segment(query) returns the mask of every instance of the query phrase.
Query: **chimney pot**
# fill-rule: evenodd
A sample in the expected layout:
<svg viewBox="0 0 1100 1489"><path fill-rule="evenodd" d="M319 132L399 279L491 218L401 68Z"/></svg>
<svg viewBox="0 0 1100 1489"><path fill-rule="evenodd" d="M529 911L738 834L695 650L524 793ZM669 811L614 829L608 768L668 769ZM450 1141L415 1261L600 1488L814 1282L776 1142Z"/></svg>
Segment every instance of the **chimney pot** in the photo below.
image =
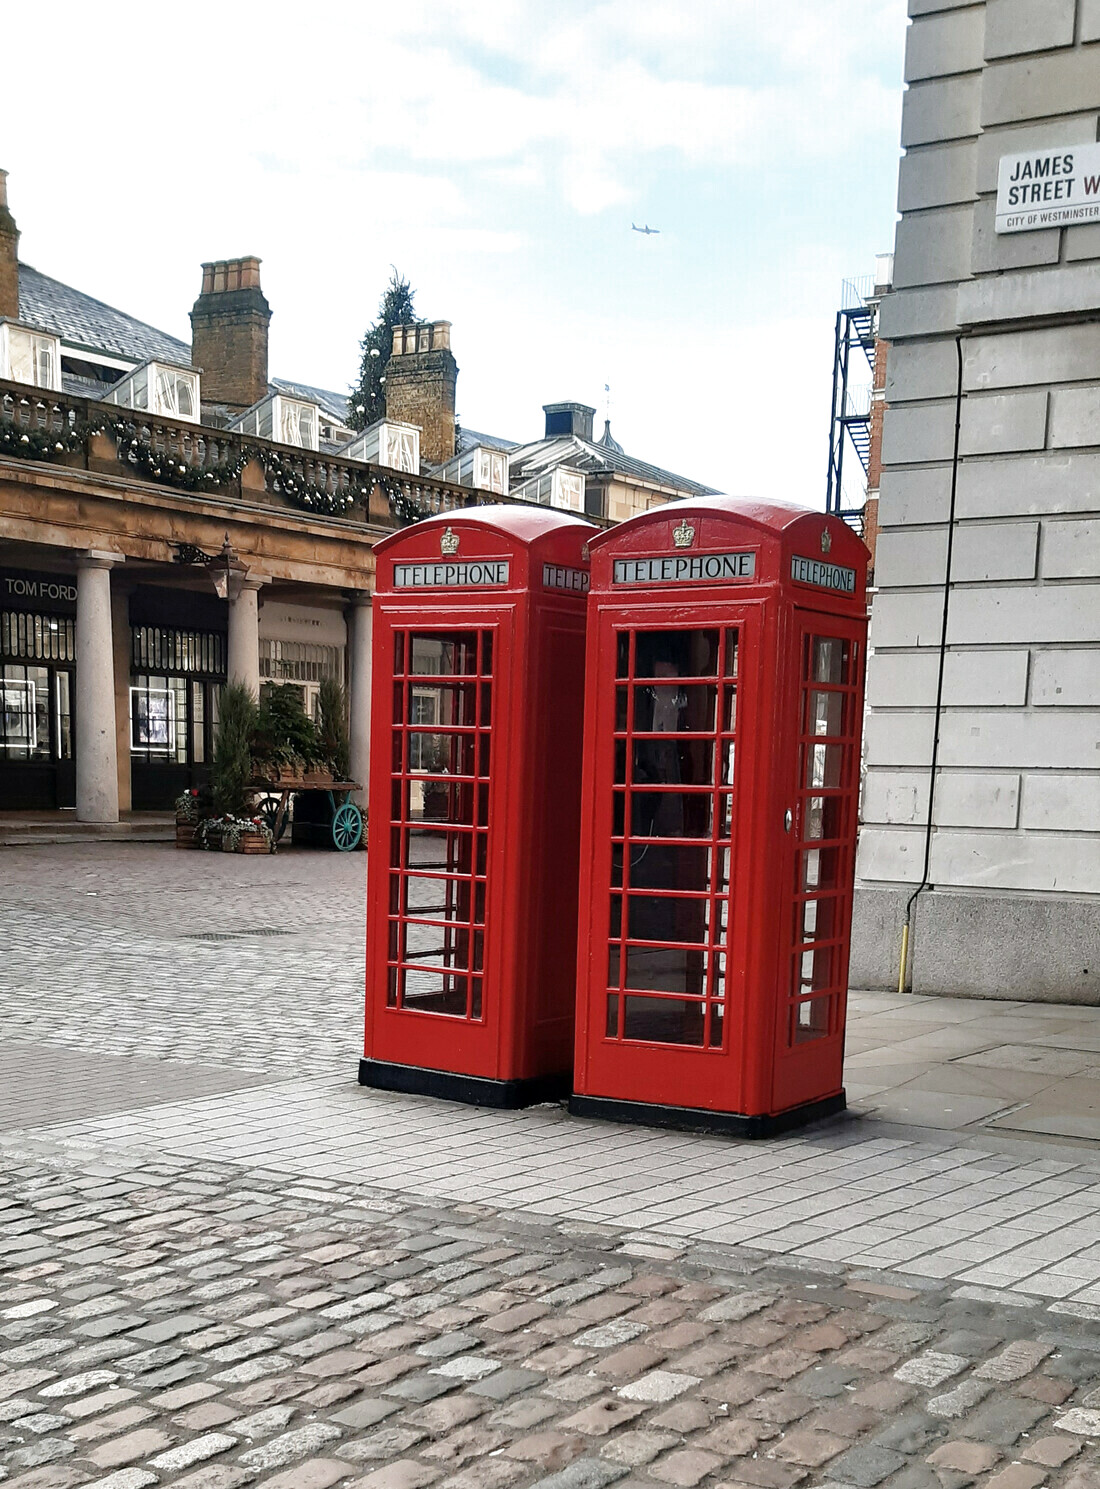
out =
<svg viewBox="0 0 1100 1489"><path fill-rule="evenodd" d="M452 458L455 452L455 390L458 369L450 349L450 321L412 323L394 327L391 359L387 365L385 383L386 417L392 420L417 425L421 430L421 455L425 461L438 465Z"/></svg>

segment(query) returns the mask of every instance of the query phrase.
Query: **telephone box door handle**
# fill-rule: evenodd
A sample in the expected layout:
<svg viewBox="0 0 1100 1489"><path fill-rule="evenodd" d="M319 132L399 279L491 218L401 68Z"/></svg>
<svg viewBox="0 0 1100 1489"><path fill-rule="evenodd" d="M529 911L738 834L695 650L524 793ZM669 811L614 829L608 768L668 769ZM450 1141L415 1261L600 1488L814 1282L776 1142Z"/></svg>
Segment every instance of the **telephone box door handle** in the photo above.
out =
<svg viewBox="0 0 1100 1489"><path fill-rule="evenodd" d="M791 831L793 823L793 812L789 809L785 812L784 823L784 830L787 834Z"/></svg>

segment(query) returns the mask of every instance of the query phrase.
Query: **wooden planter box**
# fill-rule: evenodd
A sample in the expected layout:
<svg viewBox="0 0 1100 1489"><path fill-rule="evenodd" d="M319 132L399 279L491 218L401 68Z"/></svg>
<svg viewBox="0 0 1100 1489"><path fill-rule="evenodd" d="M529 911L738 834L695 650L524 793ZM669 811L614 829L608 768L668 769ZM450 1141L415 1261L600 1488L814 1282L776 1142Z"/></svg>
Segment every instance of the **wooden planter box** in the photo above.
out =
<svg viewBox="0 0 1100 1489"><path fill-rule="evenodd" d="M191 823L182 822L177 819L175 827L175 844L178 849L194 849L196 845L196 826Z"/></svg>
<svg viewBox="0 0 1100 1489"><path fill-rule="evenodd" d="M226 837L219 832L207 833L206 851L247 854L270 854L273 850L271 839L265 834L259 831L242 833L238 838Z"/></svg>
<svg viewBox="0 0 1100 1489"><path fill-rule="evenodd" d="M245 833L239 837L234 848L227 851L233 851L244 854L267 854L271 852L271 842L263 833Z"/></svg>

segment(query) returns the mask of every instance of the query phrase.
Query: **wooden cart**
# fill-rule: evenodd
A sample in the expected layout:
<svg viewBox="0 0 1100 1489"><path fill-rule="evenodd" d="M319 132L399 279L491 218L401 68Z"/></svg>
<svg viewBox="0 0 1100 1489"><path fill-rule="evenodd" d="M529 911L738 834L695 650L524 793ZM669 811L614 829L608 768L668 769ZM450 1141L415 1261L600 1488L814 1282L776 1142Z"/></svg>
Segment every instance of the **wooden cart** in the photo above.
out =
<svg viewBox="0 0 1100 1489"><path fill-rule="evenodd" d="M259 808L276 844L284 837L290 813L291 798L296 797L292 822L292 841L344 852L356 850L363 838L364 822L362 811L350 798L350 794L361 789L357 782L337 780L321 772L297 773L281 770L277 777L255 780L251 783L255 791L264 793Z"/></svg>

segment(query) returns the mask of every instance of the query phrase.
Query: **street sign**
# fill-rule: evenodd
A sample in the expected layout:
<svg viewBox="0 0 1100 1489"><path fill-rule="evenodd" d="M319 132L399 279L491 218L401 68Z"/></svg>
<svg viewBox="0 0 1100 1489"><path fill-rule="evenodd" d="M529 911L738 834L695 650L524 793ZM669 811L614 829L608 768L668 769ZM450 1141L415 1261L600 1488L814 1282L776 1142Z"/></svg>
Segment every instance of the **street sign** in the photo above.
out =
<svg viewBox="0 0 1100 1489"><path fill-rule="evenodd" d="M1100 221L1100 144L1066 146L1002 157L1000 161L995 225L997 233L1012 233Z"/></svg>

